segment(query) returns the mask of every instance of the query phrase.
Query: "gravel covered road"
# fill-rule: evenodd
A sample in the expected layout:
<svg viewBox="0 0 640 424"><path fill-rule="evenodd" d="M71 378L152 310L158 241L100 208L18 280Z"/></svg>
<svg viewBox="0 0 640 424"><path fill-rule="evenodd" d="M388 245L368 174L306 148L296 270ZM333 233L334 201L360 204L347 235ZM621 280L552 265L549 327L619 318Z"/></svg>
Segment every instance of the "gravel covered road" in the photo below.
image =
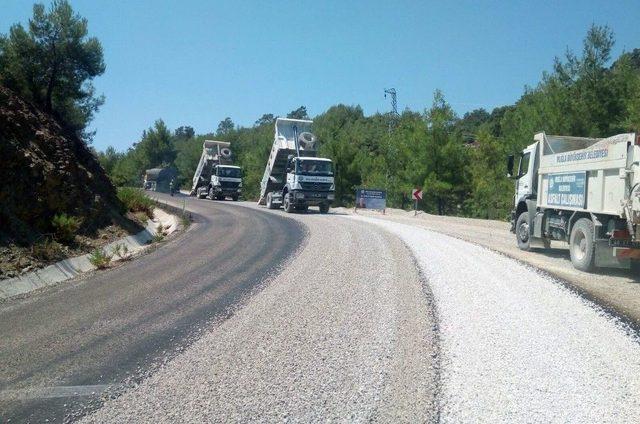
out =
<svg viewBox="0 0 640 424"><path fill-rule="evenodd" d="M444 422L561 422L640 423L640 343L635 332L558 282L516 261L479 246L448 236L407 225L377 219L353 217L360 222L367 221L399 236L415 254L433 295L437 309L440 347L440 419Z"/></svg>
<svg viewBox="0 0 640 424"><path fill-rule="evenodd" d="M429 422L437 420L438 359L434 316L430 301L411 254L399 239L373 226L332 215L307 214L294 216L309 228L308 242L295 259L229 319L211 327L196 343L135 389L108 403L94 414L85 418L85 422L167 422L338 421Z"/></svg>

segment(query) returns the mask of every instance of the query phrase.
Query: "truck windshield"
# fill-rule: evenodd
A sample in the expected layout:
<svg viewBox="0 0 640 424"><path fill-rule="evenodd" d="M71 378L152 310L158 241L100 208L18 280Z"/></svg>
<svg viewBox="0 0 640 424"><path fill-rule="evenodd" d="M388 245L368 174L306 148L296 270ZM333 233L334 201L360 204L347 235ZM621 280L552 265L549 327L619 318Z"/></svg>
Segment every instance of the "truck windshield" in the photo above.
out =
<svg viewBox="0 0 640 424"><path fill-rule="evenodd" d="M229 168L219 167L218 170L218 176L221 177L237 178L241 178L241 170L237 168Z"/></svg>
<svg viewBox="0 0 640 424"><path fill-rule="evenodd" d="M300 175L333 175L332 162L328 161L308 160L298 160L297 173Z"/></svg>

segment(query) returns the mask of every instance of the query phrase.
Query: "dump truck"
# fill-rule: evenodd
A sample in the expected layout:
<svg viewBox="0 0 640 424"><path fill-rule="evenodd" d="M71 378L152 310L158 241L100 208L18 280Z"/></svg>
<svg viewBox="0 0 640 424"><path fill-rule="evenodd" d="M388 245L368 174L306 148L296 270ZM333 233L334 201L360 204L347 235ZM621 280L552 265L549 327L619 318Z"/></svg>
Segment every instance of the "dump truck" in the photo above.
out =
<svg viewBox="0 0 640 424"><path fill-rule="evenodd" d="M205 198L222 200L228 197L237 202L242 191L242 171L240 167L232 165L232 153L229 147L230 143L221 141L209 140L205 140L203 144L203 151L194 175L192 188L190 194L200 198Z"/></svg>
<svg viewBox="0 0 640 424"><path fill-rule="evenodd" d="M603 139L548 135L540 132L534 136L534 142L521 152L517 172L514 176L514 155L508 156L508 176L516 180L513 208L511 215L511 231L515 233L518 247L524 250L535 248L549 248L551 240L558 240L569 244L571 262L576 269L589 272L598 267L631 268L635 273L640 270L640 141L635 133L621 134Z"/></svg>
<svg viewBox="0 0 640 424"><path fill-rule="evenodd" d="M278 118L275 123L275 133L274 140L261 183L258 205L265 205L270 209L277 209L282 205L287 213L298 211L306 211L309 206L318 206L321 213L327 213L334 198L335 189L332 160L317 157L317 141L315 135L311 132L312 120L305 120Z"/></svg>

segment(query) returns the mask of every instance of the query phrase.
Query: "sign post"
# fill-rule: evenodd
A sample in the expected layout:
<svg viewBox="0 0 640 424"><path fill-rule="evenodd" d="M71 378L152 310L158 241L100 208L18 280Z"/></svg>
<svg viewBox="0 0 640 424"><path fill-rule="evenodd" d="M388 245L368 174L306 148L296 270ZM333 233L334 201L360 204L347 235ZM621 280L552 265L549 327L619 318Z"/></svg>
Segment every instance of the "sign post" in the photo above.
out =
<svg viewBox="0 0 640 424"><path fill-rule="evenodd" d="M423 199L422 198L422 189L420 188L414 188L412 191L412 197L414 200L414 216L418 215L417 214L418 206L418 201Z"/></svg>

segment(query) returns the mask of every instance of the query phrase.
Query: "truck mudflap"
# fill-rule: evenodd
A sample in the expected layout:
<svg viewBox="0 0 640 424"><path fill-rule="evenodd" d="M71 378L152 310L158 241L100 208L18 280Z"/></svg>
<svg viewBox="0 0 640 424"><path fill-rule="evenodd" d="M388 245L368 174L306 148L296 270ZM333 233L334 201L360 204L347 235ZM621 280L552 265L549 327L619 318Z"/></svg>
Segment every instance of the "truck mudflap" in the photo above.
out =
<svg viewBox="0 0 640 424"><path fill-rule="evenodd" d="M613 247L611 244L611 239L607 240L596 240L595 247L595 263L596 267L602 267L626 269L630 268L630 259L640 258L640 249Z"/></svg>

